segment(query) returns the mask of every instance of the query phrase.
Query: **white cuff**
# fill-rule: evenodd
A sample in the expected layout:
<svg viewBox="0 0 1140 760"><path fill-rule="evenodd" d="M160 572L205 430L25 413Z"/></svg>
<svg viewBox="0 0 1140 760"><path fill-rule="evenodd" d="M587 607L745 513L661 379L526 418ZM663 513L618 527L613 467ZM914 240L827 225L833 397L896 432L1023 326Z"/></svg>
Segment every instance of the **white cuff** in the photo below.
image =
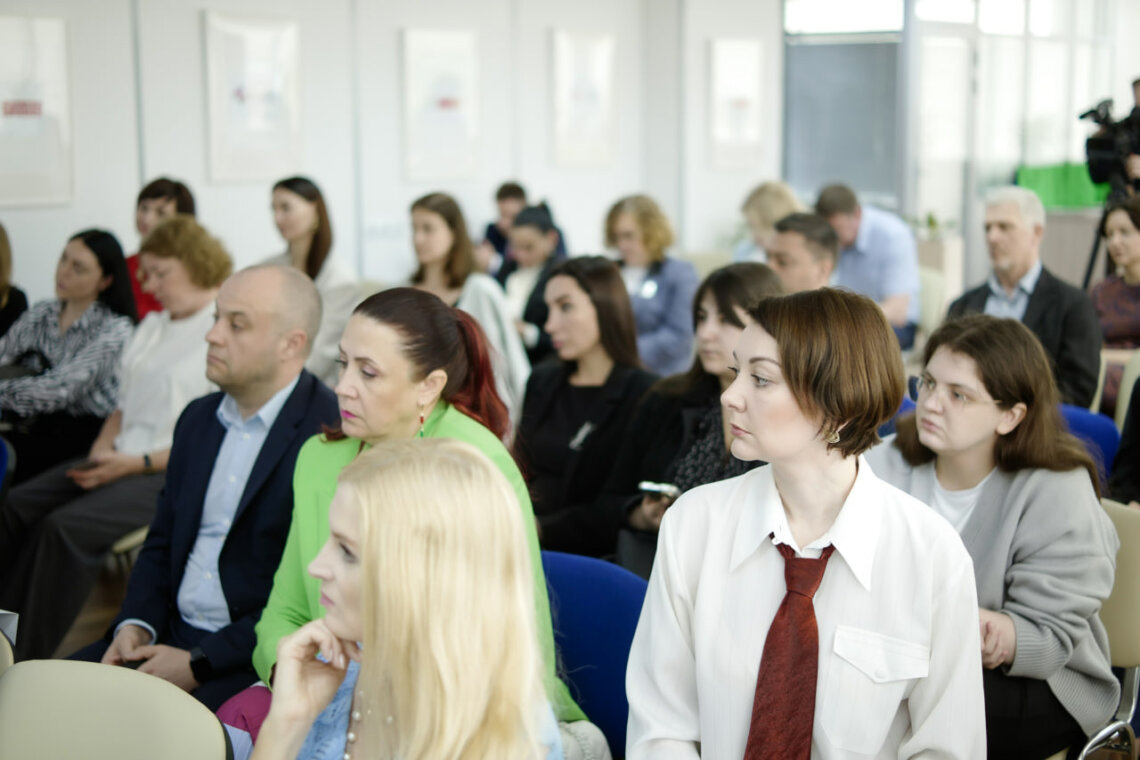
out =
<svg viewBox="0 0 1140 760"><path fill-rule="evenodd" d="M115 629L113 638L118 636L118 635L125 625L134 625L144 629L149 632L151 639L146 645L151 645L155 643L156 639L156 631L151 625L140 619L130 618L121 622Z"/></svg>

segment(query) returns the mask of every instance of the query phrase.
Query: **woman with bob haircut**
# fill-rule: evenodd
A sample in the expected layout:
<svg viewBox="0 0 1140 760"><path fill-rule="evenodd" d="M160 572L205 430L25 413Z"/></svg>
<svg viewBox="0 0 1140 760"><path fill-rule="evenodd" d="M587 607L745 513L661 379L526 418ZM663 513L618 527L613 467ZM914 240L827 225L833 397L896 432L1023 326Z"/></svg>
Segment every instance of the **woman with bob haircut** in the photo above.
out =
<svg viewBox="0 0 1140 760"><path fill-rule="evenodd" d="M30 310L24 312L0 340L0 410L8 427L3 435L15 451L15 469L9 484L19 484L53 466L86 453L117 402L120 386L118 372L120 357L137 320L122 248L113 233L91 228L73 235L66 243L55 269L55 298L39 302Z"/></svg>
<svg viewBox="0 0 1140 760"><path fill-rule="evenodd" d="M763 300L755 307L734 351L734 379L722 396L736 458L770 462L739 477L698 487L682 495L663 517L656 559L626 671L630 709L627 758L800 758L857 755L882 759L933 756L974 760L984 756L985 745L976 597L970 559L953 529L911 497L878 479L860 455L877 441L876 429L897 410L903 391L902 365L893 332L875 302L850 292L827 288Z"/></svg>
<svg viewBox="0 0 1140 760"><path fill-rule="evenodd" d="M498 467L471 444L439 438L386 441L361 454L340 473L329 511L330 535L307 569L319 582L324 615L279 641L274 700L252 756L258 760L294 758L395 757L403 760L466 759L561 760L561 741L543 686L543 662L535 622L533 577L522 512L509 482Z"/></svg>
<svg viewBox="0 0 1140 760"><path fill-rule="evenodd" d="M164 176L151 181L140 190L136 200L135 223L140 240L144 240L161 222L177 214L196 215L196 202L187 184ZM137 253L126 259L132 290L140 320L150 313L163 310L162 304L151 294L144 291L141 285L140 258Z"/></svg>
<svg viewBox="0 0 1140 760"><path fill-rule="evenodd" d="M767 250L773 243L776 233L776 224L782 219L794 213L806 212L807 208L788 184L778 180L764 182L752 189L741 206L741 212L744 217L749 234L747 238L737 245L733 252L734 259L738 261L754 261L767 262Z"/></svg>
<svg viewBox="0 0 1140 760"><path fill-rule="evenodd" d="M516 215L508 234L514 267L503 283L508 305L532 367L536 366L554 353L549 334L543 329L549 314L544 298L546 284L553 268L566 258L564 252L560 253L561 243L560 234L545 203L534 206L527 206Z"/></svg>
<svg viewBox="0 0 1140 760"><path fill-rule="evenodd" d="M1080 441L1068 433L1058 410L1058 394L1046 354L1034 334L1019 321L974 314L947 322L931 335L924 349L924 371L911 382L917 404L914 415L899 421L894 444L880 447L868 457L882 477L925 503L954 526L972 557L976 577L989 757L1045 758L1069 746L1079 745L1114 713L1120 688L1111 671L1107 635L1097 613L1113 586L1118 538L1099 502L1096 467Z"/></svg>
<svg viewBox="0 0 1140 760"><path fill-rule="evenodd" d="M644 367L661 376L682 372L692 359L693 331L687 315L699 278L691 263L666 256L666 249L674 243L673 231L667 218L653 199L644 195L634 195L620 199L608 211L604 226L605 245L618 249L621 261L622 276L631 299L637 327L639 353Z"/></svg>
<svg viewBox="0 0 1140 760"><path fill-rule="evenodd" d="M739 475L762 463L734 458L731 453L732 436L719 397L732 381L732 352L749 319L747 310L766 298L783 294L780 278L764 264L744 262L721 267L708 275L698 289L692 304L692 318L696 339L697 355L688 371L662 379L645 394L626 429L608 482L596 506L610 524L623 529L618 538L618 563L648 578L655 551L660 520L677 495L697 486ZM644 482L674 487L676 491L640 489Z"/></svg>
<svg viewBox="0 0 1140 760"><path fill-rule="evenodd" d="M412 278L413 286L438 296L443 302L471 314L482 329L491 350L497 390L513 414L521 403L531 366L501 286L493 278L476 270L474 251L460 205L449 195L435 191L414 201L410 209L413 229L413 243L419 265Z"/></svg>
<svg viewBox="0 0 1140 760"><path fill-rule="evenodd" d="M340 341L341 377L335 389L341 412L341 427L310 439L298 453L294 486L294 513L287 541L266 607L256 627L258 641L253 656L254 667L265 682L271 684L279 639L323 615L319 583L305 571L329 536L329 508L339 473L363 451L385 441L415 438L451 438L475 446L500 469L513 488L527 535L533 578L535 613L544 660L546 683L557 717L566 722L585 718L554 673L555 662L550 610L530 499L520 471L502 442L510 423L505 406L496 393L487 346L481 329L470 315L419 289L402 287L376 293L357 306Z"/></svg>
<svg viewBox="0 0 1140 760"><path fill-rule="evenodd" d="M332 387L337 379L337 342L354 307L359 302L357 278L338 258L332 255L333 229L323 194L318 186L306 176L292 176L273 184L272 204L275 226L288 247L284 253L272 257L261 263L292 267L305 273L315 284L321 297L321 321L305 368Z"/></svg>
<svg viewBox="0 0 1140 760"><path fill-rule="evenodd" d="M544 291L549 315L544 326L561 361L542 364L530 376L515 444L520 467L528 474L540 528L540 540L546 549L599 556L613 553L615 533L597 521L593 504L611 471L623 431L627 429L637 403L656 377L640 368L632 310L617 265L603 256L582 256L563 261L552 270Z"/></svg>

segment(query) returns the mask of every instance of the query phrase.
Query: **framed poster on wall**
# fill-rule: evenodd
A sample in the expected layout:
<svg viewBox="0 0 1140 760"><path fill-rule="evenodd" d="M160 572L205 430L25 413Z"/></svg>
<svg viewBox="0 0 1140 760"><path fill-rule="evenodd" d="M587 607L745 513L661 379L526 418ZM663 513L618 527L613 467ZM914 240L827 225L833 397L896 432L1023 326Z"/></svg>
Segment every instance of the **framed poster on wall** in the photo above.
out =
<svg viewBox="0 0 1140 760"><path fill-rule="evenodd" d="M293 173L299 168L301 151L298 45L298 24L293 20L204 11L208 128L208 166L210 179L220 182L267 181Z"/></svg>
<svg viewBox="0 0 1140 760"><path fill-rule="evenodd" d="M554 30L552 36L553 160L556 165L566 167L600 167L610 165L614 160L616 136L614 113L614 76L615 42L613 35L602 33L585 33Z"/></svg>
<svg viewBox="0 0 1140 760"><path fill-rule="evenodd" d="M757 166L762 157L762 45L759 40L739 39L715 39L710 42L709 63L709 168L720 170L747 169Z"/></svg>
<svg viewBox="0 0 1140 760"><path fill-rule="evenodd" d="M0 207L66 204L72 196L72 133L66 21L57 18L6 16L0 15Z"/></svg>
<svg viewBox="0 0 1140 760"><path fill-rule="evenodd" d="M476 175L479 163L480 125L478 41L475 32L462 30L405 29L403 33L403 106L404 170L408 180L428 182L469 179Z"/></svg>

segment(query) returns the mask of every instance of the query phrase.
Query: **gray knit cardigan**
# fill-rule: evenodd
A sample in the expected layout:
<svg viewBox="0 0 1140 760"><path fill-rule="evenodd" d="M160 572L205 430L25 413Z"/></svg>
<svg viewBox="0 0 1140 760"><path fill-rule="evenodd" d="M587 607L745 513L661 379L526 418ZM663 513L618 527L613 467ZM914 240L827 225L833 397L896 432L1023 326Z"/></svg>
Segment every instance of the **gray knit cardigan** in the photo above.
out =
<svg viewBox="0 0 1140 760"><path fill-rule="evenodd" d="M1006 669L1008 675L1044 679L1061 704L1089 735L1114 713L1119 699L1119 684L1111 672L1108 639L1098 611L1112 589L1119 540L1111 521L1097 499L1086 470L1060 472L1034 468L1014 473L995 471L980 493L978 502L960 534L973 560L979 605L983 608L1002 611L1013 619L1016 631L1015 660ZM891 437L867 454L868 463L879 477L927 504L931 503L935 484L934 462L915 467L906 463Z"/></svg>

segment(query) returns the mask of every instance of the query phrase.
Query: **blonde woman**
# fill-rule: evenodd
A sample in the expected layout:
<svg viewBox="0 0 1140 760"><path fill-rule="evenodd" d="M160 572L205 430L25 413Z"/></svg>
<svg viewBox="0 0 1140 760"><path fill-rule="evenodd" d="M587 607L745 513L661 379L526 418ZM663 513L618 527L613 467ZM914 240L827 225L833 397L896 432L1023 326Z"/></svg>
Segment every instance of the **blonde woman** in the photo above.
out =
<svg viewBox="0 0 1140 760"><path fill-rule="evenodd" d="M768 249L774 241L776 233L776 223L791 214L804 212L808 210L792 189L782 181L775 180L764 182L752 189L746 198L740 209L747 225L749 236L743 240L733 250L733 261L753 261L766 262Z"/></svg>
<svg viewBox="0 0 1140 760"><path fill-rule="evenodd" d="M537 643L532 574L522 519L515 495L503 474L476 447L451 439L389 440L363 453L341 472L329 512L330 537L308 569L321 583L321 602L327 614L279 641L273 703L252 756L257 760L280 758L518 759L563 758L557 727L542 684L542 656ZM240 736L234 750L241 755Z"/></svg>

